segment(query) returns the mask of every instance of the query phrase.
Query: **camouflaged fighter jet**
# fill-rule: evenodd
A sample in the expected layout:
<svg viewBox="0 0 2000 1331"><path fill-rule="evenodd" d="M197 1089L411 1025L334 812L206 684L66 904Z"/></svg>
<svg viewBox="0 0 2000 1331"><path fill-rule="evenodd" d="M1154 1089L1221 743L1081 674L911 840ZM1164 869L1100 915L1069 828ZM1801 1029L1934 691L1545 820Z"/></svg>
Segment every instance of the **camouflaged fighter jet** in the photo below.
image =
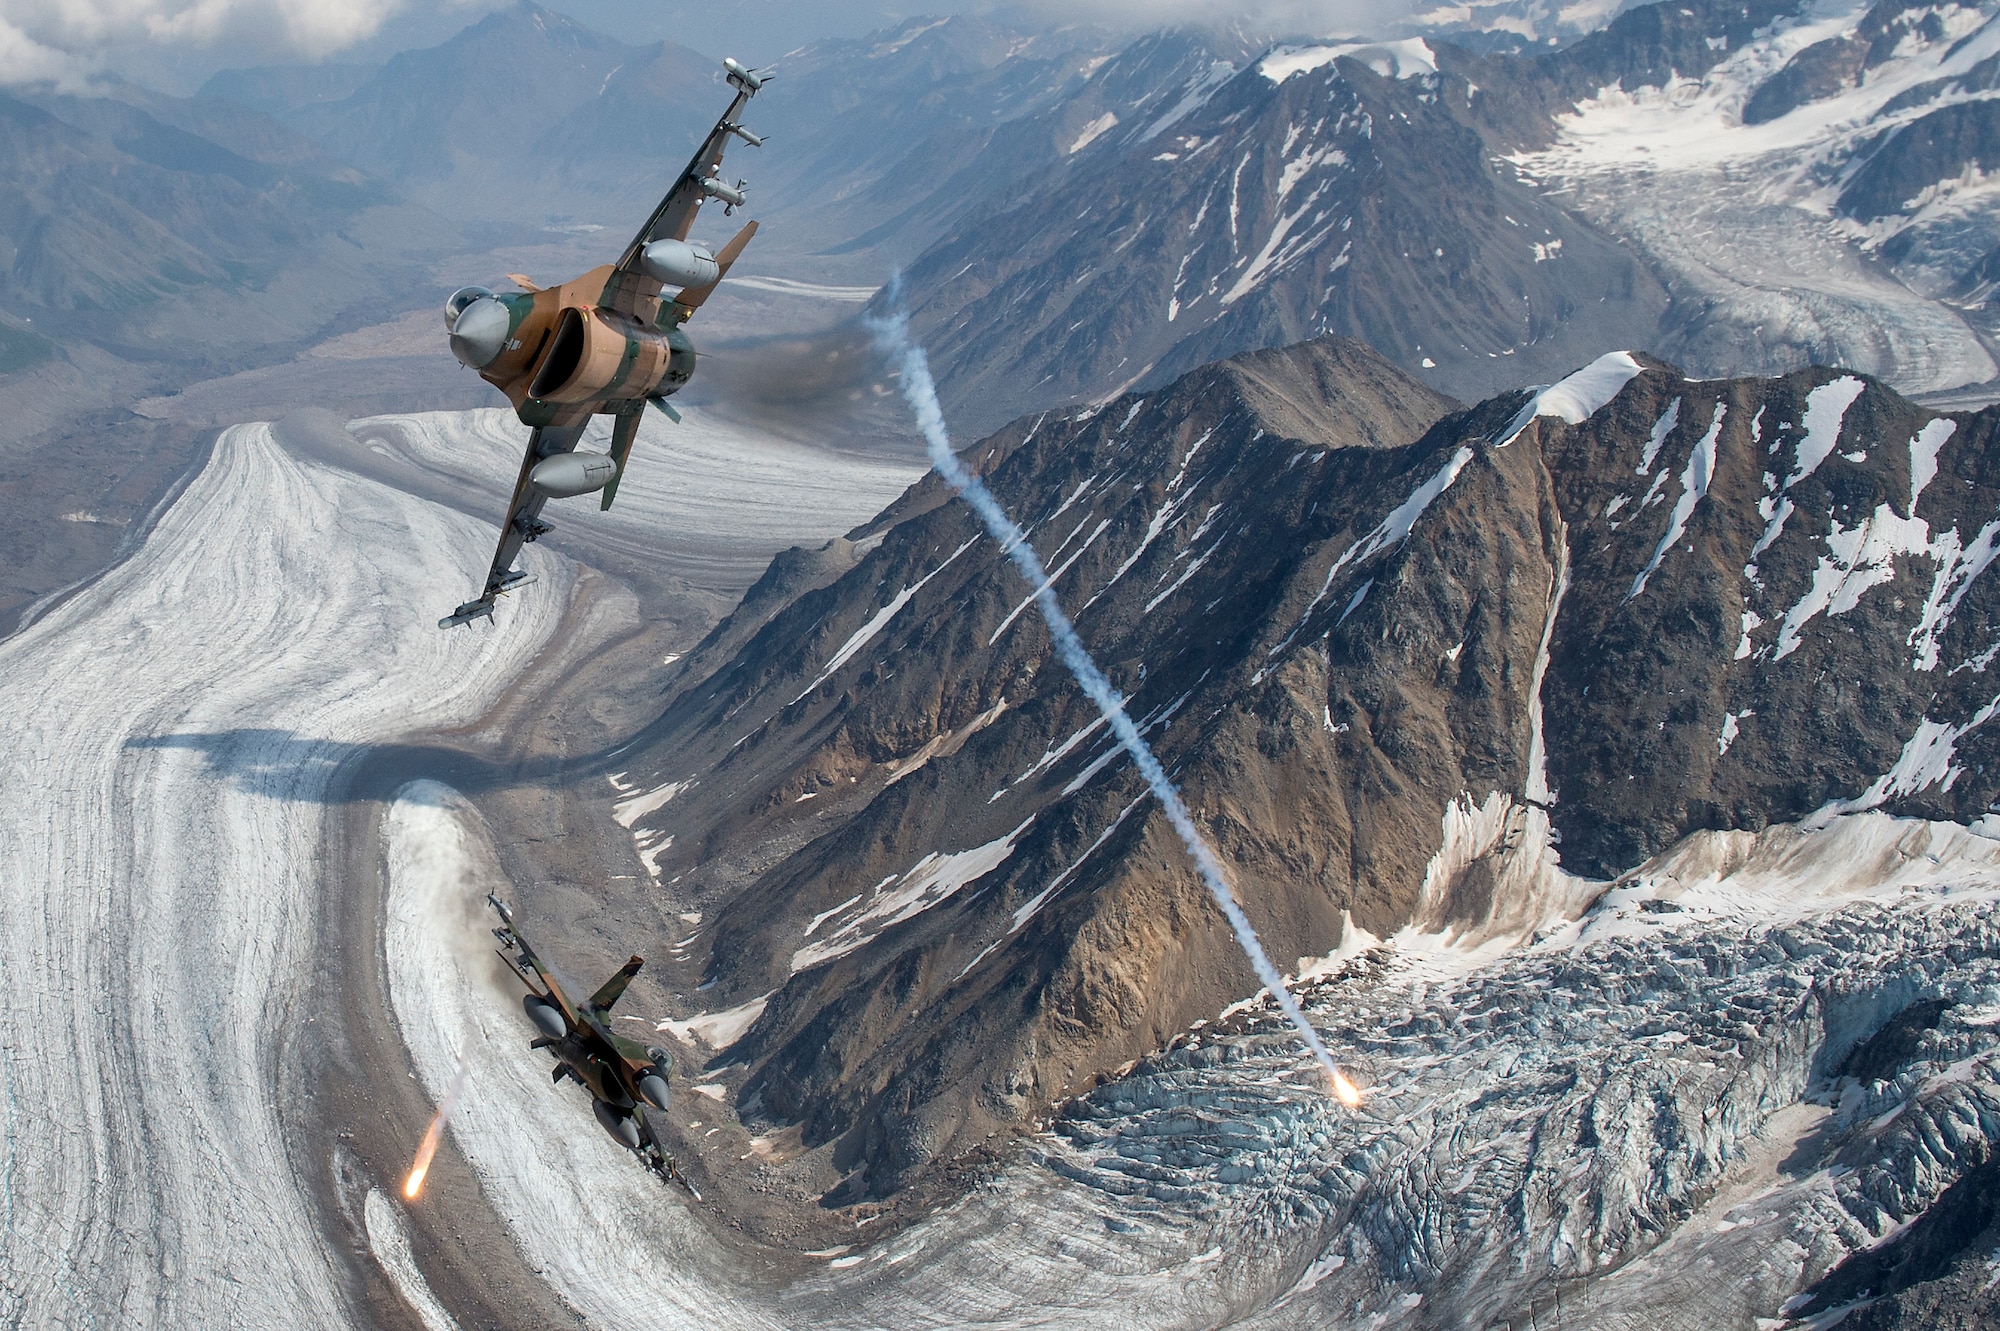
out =
<svg viewBox="0 0 2000 1331"><path fill-rule="evenodd" d="M507 395L521 421L532 430L483 592L440 621L441 629L491 617L497 597L533 580L511 566L523 547L553 529L538 517L547 499L602 492L601 510L612 504L647 402L677 421L679 416L666 399L690 381L697 354L682 327L713 291L757 231L753 220L717 252L687 240L701 204L720 199L728 216L745 203L745 181L727 185L717 176L725 147L732 136L757 147L763 140L743 127L738 117L767 77L732 60L723 62L735 97L679 178L615 264L600 267L558 287L543 289L517 274L508 274L525 292L500 295L481 287L465 287L449 297L445 312L453 355ZM575 451L590 417L602 414L614 417L609 453Z"/></svg>
<svg viewBox="0 0 2000 1331"><path fill-rule="evenodd" d="M553 1081L573 1080L591 1093L595 1115L605 1130L663 1179L672 1179L697 1199L701 1197L657 1139L644 1113L645 1105L663 1111L668 1107L671 1056L664 1048L644 1046L614 1033L608 1025L609 1011L644 964L636 954L581 1005L573 1003L527 941L516 932L510 908L491 893L487 899L503 923L492 931L503 946L498 952L529 989L522 1002L529 1018L543 1034L530 1042L530 1048L550 1050L556 1060Z"/></svg>

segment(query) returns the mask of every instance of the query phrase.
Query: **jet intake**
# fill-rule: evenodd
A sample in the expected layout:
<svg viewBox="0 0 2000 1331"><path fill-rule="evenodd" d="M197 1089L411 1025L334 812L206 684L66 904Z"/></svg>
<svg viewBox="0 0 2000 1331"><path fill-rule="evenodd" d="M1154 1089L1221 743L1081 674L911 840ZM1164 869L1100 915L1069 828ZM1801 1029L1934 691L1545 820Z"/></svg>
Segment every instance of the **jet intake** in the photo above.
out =
<svg viewBox="0 0 2000 1331"><path fill-rule="evenodd" d="M567 1036L567 1025L559 1009L547 1000L537 995L529 994L524 996L523 1005L527 1014L535 1025L551 1038L559 1040Z"/></svg>
<svg viewBox="0 0 2000 1331"><path fill-rule="evenodd" d="M535 489L548 496L558 498L572 497L602 490L618 472L617 462L607 455L593 452L567 452L553 455L538 462L530 472L530 481Z"/></svg>
<svg viewBox="0 0 2000 1331"><path fill-rule="evenodd" d="M573 306L563 309L549 348L529 387L528 397L548 403L581 403L617 399L639 400L654 394L667 381L674 355L668 336L624 316L598 308L587 310Z"/></svg>
<svg viewBox="0 0 2000 1331"><path fill-rule="evenodd" d="M705 287L719 280L720 268L712 253L706 248L683 240L665 239L649 243L641 253L640 262L646 274L665 285L681 288Z"/></svg>
<svg viewBox="0 0 2000 1331"><path fill-rule="evenodd" d="M606 1131L630 1150L637 1151L641 1142L636 1120L628 1115L620 1115L601 1099L593 1099L593 1107L597 1118Z"/></svg>
<svg viewBox="0 0 2000 1331"><path fill-rule="evenodd" d="M475 288L456 293L447 307L447 314L451 321L450 347L455 357L469 368L483 369L497 359L506 344L511 331L512 319L507 306L491 294L476 295L452 315L452 305Z"/></svg>

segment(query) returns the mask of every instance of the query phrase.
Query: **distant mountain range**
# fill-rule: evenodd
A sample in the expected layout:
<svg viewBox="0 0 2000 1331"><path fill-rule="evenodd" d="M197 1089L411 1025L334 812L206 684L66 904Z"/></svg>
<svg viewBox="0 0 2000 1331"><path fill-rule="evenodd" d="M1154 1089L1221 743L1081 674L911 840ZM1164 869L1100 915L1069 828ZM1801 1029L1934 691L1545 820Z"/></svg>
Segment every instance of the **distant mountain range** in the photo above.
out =
<svg viewBox="0 0 2000 1331"><path fill-rule="evenodd" d="M1990 311L2000 226L1982 175L2000 144L1982 118L1992 96L1987 43L2000 41L1990 10L1858 6L1831 16L1778 0L1749 5L1697 2L1631 8L1602 30L1543 55L1480 55L1442 39L1292 43L1190 74L1158 61L1159 36L1120 51L1093 79L1124 82L1123 104L1079 96L1065 125L1085 125L1008 210L969 215L909 266L909 296L922 336L940 352L947 398L982 428L1053 398L1086 399L1161 382L1209 358L1326 331L1363 338L1439 389L1468 398L1555 373L1604 344L1646 345L1703 373L1777 372L1810 363L1852 364L1919 391L1995 378Z"/></svg>
<svg viewBox="0 0 2000 1331"><path fill-rule="evenodd" d="M116 88L117 96L0 95L0 177L7 185L0 213L0 299L10 311L36 318L56 337L75 336L114 350L155 357L166 344L185 350L189 304L212 311L233 307L244 328L224 322L199 341L202 351L223 356L252 336L266 341L290 323L294 338L312 330L331 310L294 312L273 301L251 299L292 277L343 263L326 248L345 229L369 210L394 202L387 189L271 121L227 102L177 100ZM346 275L325 294L337 305L353 300L354 279ZM383 253L384 267L398 262L393 252Z"/></svg>
<svg viewBox="0 0 2000 1331"><path fill-rule="evenodd" d="M1470 399L1559 372L1605 345L1644 345L1711 375L1843 362L1925 392L1996 377L1986 302L2000 276L2000 228L1980 179L1994 153L1991 13L1972 6L1802 8L1792 0L1695 0L1625 8L1424 10L1381 40L1271 39L1235 31L1180 29L1127 38L1089 28L1038 30L985 18L915 19L866 39L823 42L786 55L751 118L773 141L730 162L751 183L765 261L801 275L878 282L896 267L955 414L977 430L1038 406L1162 384L1207 359L1329 332L1363 339L1441 391ZM619 226L650 202L715 103L715 62L667 42L633 48L526 2L494 13L441 47L403 54L373 72L332 67L292 82L276 70L220 74L205 91L253 106L423 202L491 220ZM507 113L522 87L535 87L536 124Z"/></svg>

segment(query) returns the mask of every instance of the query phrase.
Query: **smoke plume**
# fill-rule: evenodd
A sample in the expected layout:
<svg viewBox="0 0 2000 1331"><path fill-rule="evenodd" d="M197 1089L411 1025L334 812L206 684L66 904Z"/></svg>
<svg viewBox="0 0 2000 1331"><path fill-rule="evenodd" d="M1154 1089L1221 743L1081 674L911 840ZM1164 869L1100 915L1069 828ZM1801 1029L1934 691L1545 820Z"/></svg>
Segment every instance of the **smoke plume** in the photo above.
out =
<svg viewBox="0 0 2000 1331"><path fill-rule="evenodd" d="M900 371L902 389L928 445L930 462L969 504L1033 590L1034 599L1048 627L1058 655L1093 702L1150 787L1254 969L1304 1043L1325 1070L1335 1096L1352 1107L1360 1097L1308 1021L1264 949L1228 883L1223 868L1192 819L1176 788L1127 712L1123 698L1095 664L1053 592L1044 566L1024 532L1007 514L982 481L965 467L952 449L925 351L910 338L898 277L890 286L891 316L869 320L885 352Z"/></svg>

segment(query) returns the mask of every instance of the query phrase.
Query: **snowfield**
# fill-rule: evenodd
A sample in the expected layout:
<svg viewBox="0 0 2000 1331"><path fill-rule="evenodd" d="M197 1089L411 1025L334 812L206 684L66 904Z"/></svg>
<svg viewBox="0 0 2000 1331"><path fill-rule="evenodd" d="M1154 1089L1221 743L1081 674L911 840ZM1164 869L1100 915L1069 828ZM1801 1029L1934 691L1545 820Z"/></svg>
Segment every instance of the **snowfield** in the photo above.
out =
<svg viewBox="0 0 2000 1331"><path fill-rule="evenodd" d="M1875 137L1961 97L1959 93L1889 110L1896 98L1929 82L1963 75L2000 49L2000 27L1974 6L1942 5L1944 37L1936 41L1909 40L1854 88L1805 104L1765 124L1744 124L1742 110L1756 89L1801 49L1853 30L1871 6L1862 0L1843 0L1779 24L1698 79L1678 78L1665 88L1601 89L1561 119L1562 135L1554 146L1511 159L1519 172L1607 228L1638 243L1676 291L1674 343L1659 349L1699 373L1781 372L1809 363L1844 365L1879 376L1906 393L1934 391L2000 377L2000 369L1964 317L1937 297L1957 274L1891 270L1874 251L1906 225L1949 231L1965 214L1990 215L1998 194L1977 182L1952 182L1906 217L1864 225L1834 212L1838 190Z"/></svg>
<svg viewBox="0 0 2000 1331"><path fill-rule="evenodd" d="M477 581L490 554L491 531L473 520L350 475L294 462L260 425L226 430L207 465L134 556L0 648L0 674L11 702L0 719L8 798L0 815L0 947L14 981L0 1021L6 1127L0 1169L0 1319L24 1327L330 1327L350 1324L312 1209L311 1181L295 1176L273 1098L288 1033L316 1019L301 1001L316 941L327 784L360 746L476 719L542 646L567 602L570 574L561 562L531 551L542 594L515 606L504 633L440 634L434 605Z"/></svg>

